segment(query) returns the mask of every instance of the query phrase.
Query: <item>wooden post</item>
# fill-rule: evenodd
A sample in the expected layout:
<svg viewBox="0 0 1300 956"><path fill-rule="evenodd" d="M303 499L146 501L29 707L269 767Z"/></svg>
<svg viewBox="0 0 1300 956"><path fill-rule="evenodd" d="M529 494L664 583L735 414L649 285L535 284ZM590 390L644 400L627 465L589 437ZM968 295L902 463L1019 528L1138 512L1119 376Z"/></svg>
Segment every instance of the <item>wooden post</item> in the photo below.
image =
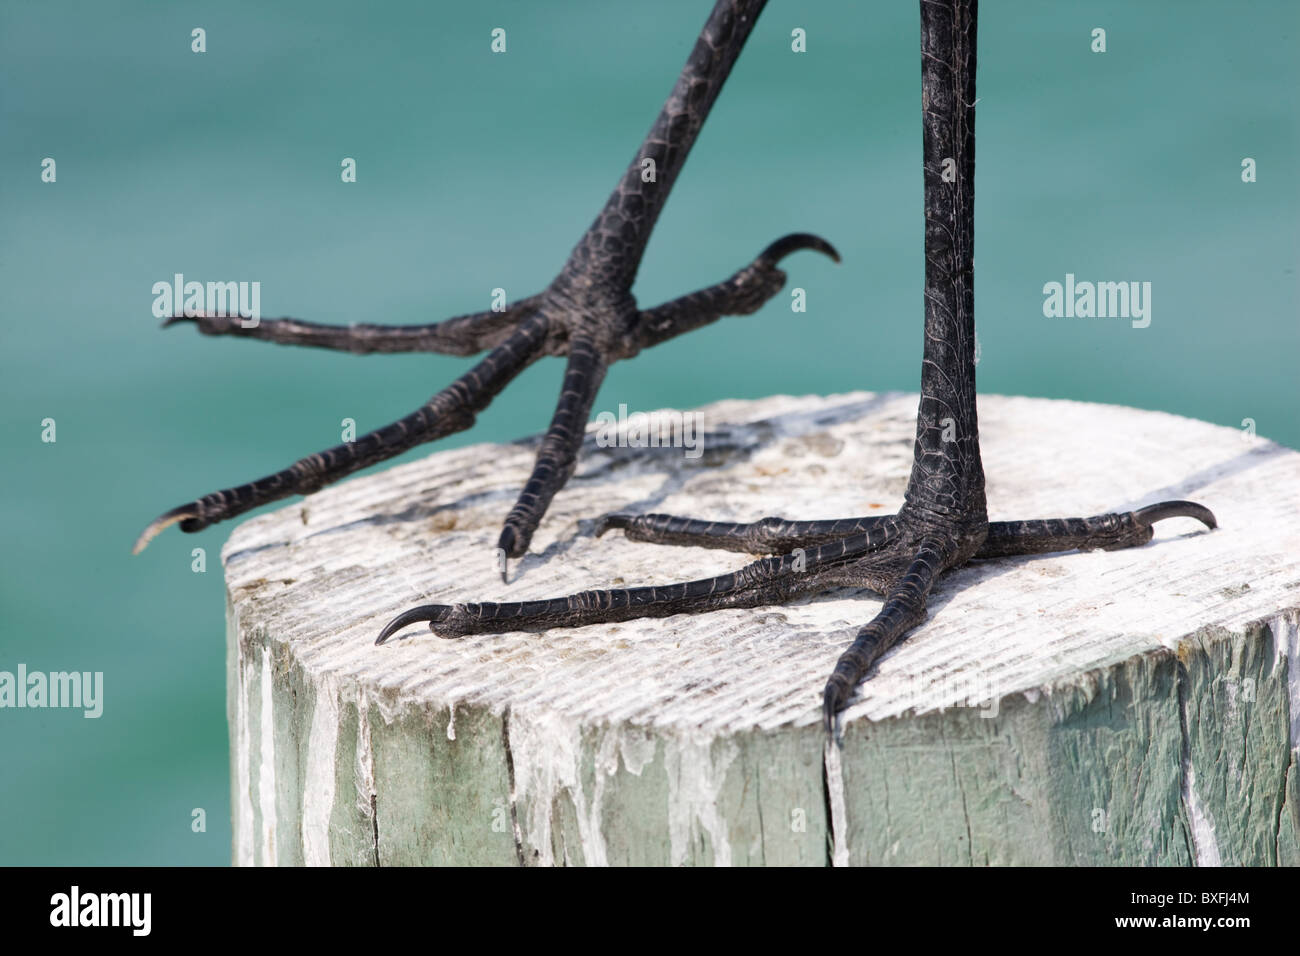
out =
<svg viewBox="0 0 1300 956"><path fill-rule="evenodd" d="M428 633L378 648L372 642L384 622L412 604L549 597L593 587L699 578L743 565L745 555L591 537L594 519L612 511L665 512L732 520L847 517L895 510L911 467L916 395L860 394L722 402L702 409L701 456L680 448L599 447L593 425L578 474L558 496L509 585L501 583L492 542L534 458L532 443L462 448L347 482L240 525L225 546L235 861L242 864L1300 864L1300 453L1210 423L1113 406L982 395L978 411L992 520L1121 511L1166 498L1194 498L1215 510L1221 528L1207 533L1194 520L1162 522L1145 548L980 562L945 577L931 598L929 619L885 659L846 715L843 748L827 748L818 720L823 682L854 630L880 607L870 592L841 591L799 604L545 632L442 640Z"/></svg>

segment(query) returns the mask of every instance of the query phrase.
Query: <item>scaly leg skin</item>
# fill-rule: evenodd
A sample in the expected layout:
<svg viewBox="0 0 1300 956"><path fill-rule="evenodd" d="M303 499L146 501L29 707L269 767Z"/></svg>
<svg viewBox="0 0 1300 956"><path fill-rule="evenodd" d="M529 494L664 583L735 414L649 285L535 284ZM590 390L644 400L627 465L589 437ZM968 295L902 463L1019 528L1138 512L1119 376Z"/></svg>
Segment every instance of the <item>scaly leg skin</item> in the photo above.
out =
<svg viewBox="0 0 1300 956"><path fill-rule="evenodd" d="M382 644L411 623L428 622L431 630L442 637L460 637L468 634L544 630L554 627L571 627L685 613L700 613L724 608L751 607L778 604L801 595L841 586L853 569L864 563L876 563L875 555L897 537L898 529L891 523L882 523L868 532L845 537L813 548L807 554L764 557L730 574L695 581L658 586L588 591L560 598L520 602L429 605L412 608L386 624L375 643Z"/></svg>
<svg viewBox="0 0 1300 956"><path fill-rule="evenodd" d="M870 588L884 595L884 604L840 658L822 692L822 719L834 739L838 715L875 663L925 618L927 597L942 574L971 560L1079 549L1115 550L1149 543L1155 521L1191 517L1213 530L1218 524L1209 509L1189 501L1167 501L1129 512L1078 518L1008 522L988 522L975 401L973 266L973 212L976 0L921 0L925 236L924 347L913 466L902 509L895 515L814 521L765 518L753 523L714 522L664 515L610 515L599 522L597 534L621 528L631 540L769 555L731 575L683 584L584 593L564 598L508 604L427 605L403 613L382 629L379 644L413 622L425 622L441 636L578 626L599 622L771 604L845 584Z"/></svg>
<svg viewBox="0 0 1300 956"><path fill-rule="evenodd" d="M1180 517L1194 518L1213 531L1217 526L1217 520L1210 510L1194 502L1175 500L1144 507L1135 512L1111 513L1091 517L990 523L988 534L976 557L981 558L1037 554L1074 550L1115 550L1144 544L1152 539L1154 523L1165 518Z"/></svg>
<svg viewBox="0 0 1300 956"><path fill-rule="evenodd" d="M718 0L656 121L599 215L576 245L558 276L543 292L520 300L503 312L483 312L418 326L374 325L331 326L290 318L267 319L247 328L237 315L174 316L163 325L192 324L203 334L345 351L357 354L413 352L470 355L491 349L485 360L410 415L352 442L309 456L275 474L174 507L151 523L136 540L136 553L171 523L190 533L276 500L313 491L416 446L471 427L477 414L528 365L544 355L569 357L562 393L530 477L505 522L497 545L504 558L521 557L552 500L574 471L587 418L607 369L615 362L725 316L753 314L783 287L787 277L778 264L791 253L811 249L839 262L838 252L822 238L804 233L790 234L770 244L754 261L724 281L647 310L640 310L631 292L649 238L676 179L766 0ZM654 163L653 181L642 181L648 160Z"/></svg>
<svg viewBox="0 0 1300 956"><path fill-rule="evenodd" d="M753 554L782 554L797 548L808 548L850 535L869 531L895 519L894 515L814 521L791 521L775 517L767 517L751 523L716 522L659 514L639 515L612 514L599 519L594 533L598 538L611 529L621 529L631 541L710 548Z"/></svg>
<svg viewBox="0 0 1300 956"><path fill-rule="evenodd" d="M598 522L597 534L621 528L631 540L655 544L703 547L770 555L732 574L699 581L638 588L590 591L554 599L520 602L420 606L404 612L384 626L375 644L382 644L412 623L427 622L434 633L447 639L471 634L533 631L730 608L768 606L845 585L872 588L885 596L885 605L840 658L823 691L823 718L827 731L833 733L835 716L849 701L858 682L883 655L926 618L925 604L932 585L943 571L959 565L952 536L908 532L915 520L906 508L898 515L797 522L771 517L750 523L713 522L662 514L638 516L610 515ZM1179 517L1194 518L1213 530L1218 524L1209 509L1189 501L1167 501L1131 512L1076 518L987 523L987 537L972 557L980 559L1079 550L1111 550L1139 546L1151 540L1155 521ZM795 550L803 550L804 570L797 570Z"/></svg>
<svg viewBox="0 0 1300 956"><path fill-rule="evenodd" d="M769 517L749 523L707 521L662 514L638 515L612 514L599 519L594 532L598 538L611 529L622 529L629 540L657 544L712 548L754 554L783 554L799 547L804 549L878 526L894 519L894 515L806 521ZM1213 530L1217 525L1213 513L1195 502L1176 500L1148 506L1133 512L1104 514L1090 517L989 523L987 537L974 557L979 559L1080 550L1115 550L1144 544L1152 538L1154 522L1171 517L1193 517Z"/></svg>

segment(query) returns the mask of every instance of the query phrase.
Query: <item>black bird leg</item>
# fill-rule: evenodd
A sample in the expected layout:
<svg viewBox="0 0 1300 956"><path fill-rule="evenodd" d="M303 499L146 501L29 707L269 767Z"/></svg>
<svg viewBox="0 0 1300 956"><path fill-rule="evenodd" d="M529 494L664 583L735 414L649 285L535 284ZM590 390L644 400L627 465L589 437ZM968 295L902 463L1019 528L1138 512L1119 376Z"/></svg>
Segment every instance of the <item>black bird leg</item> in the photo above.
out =
<svg viewBox="0 0 1300 956"><path fill-rule="evenodd" d="M620 528L633 541L718 548L768 556L732 574L690 583L585 593L565 598L509 604L430 605L405 612L382 629L380 644L409 623L426 621L438 635L527 630L776 603L836 586L868 587L884 595L884 605L841 656L824 688L822 714L828 731L833 733L836 717L877 660L925 618L928 593L944 572L973 559L1080 549L1113 549L1140 546L1151 540L1155 521L1190 517L1213 529L1217 522L1208 508L1186 501L1161 502L1130 512L1081 518L989 523L987 515L975 399L973 255L976 0L921 0L923 150L925 230L924 347L913 466L900 511L895 515L796 522L773 517L750 523L714 522L664 515L611 515L599 521L597 533Z"/></svg>
<svg viewBox="0 0 1300 956"><path fill-rule="evenodd" d="M533 470L515 506L508 515L498 543L502 580L507 581L506 558L522 555L533 531L555 495L574 472L585 428L596 394L607 369L593 341L586 335L575 335L571 341L567 367L558 407L539 450Z"/></svg>
<svg viewBox="0 0 1300 956"><path fill-rule="evenodd" d="M415 446L472 426L476 413L484 408L517 374L539 357L539 348L547 332L547 319L536 313L520 324L507 340L493 350L485 359L406 418L346 443L306 457L283 470L244 485L213 493L164 513L143 531L133 549L138 554L154 536L171 524L179 523L182 531L194 532L264 503L291 495L310 493L343 476L389 458Z"/></svg>
<svg viewBox="0 0 1300 956"><path fill-rule="evenodd" d="M612 529L623 529L626 537L633 541L712 548L752 554L780 554L811 547L851 535L866 532L894 519L892 515L856 518L807 521L791 521L776 517L767 517L751 523L716 522L662 514L634 515L614 514L599 519L595 531L597 538Z"/></svg>
<svg viewBox="0 0 1300 956"><path fill-rule="evenodd" d="M1218 525L1210 510L1194 502L1175 500L1144 507L1135 512L1113 513L1084 518L1049 519L990 523L987 536L975 558L987 558L1078 550L1114 550L1143 545L1152 539L1154 522L1171 517L1186 517L1196 519L1212 530Z"/></svg>
<svg viewBox="0 0 1300 956"><path fill-rule="evenodd" d="M504 312L484 312L419 326L358 325L330 326L290 318L266 319L247 329L238 316L176 316L164 324L192 323L202 333L368 354L423 351L462 356L493 349L483 362L409 416L349 443L306 457L281 472L174 507L150 524L135 543L137 553L166 526L178 522L182 531L193 532L288 495L310 493L353 472L425 443L471 427L480 411L523 369L543 355L568 356L563 391L531 476L505 522L497 545L505 558L522 556L553 497L573 473L585 425L607 368L616 361L724 316L752 314L781 289L787 276L777 266L787 254L808 248L838 259L835 249L820 237L799 233L774 241L752 263L721 283L647 310L639 310L631 292L654 225L709 112L767 0L718 0L656 121L599 215L576 245L557 277L543 292L518 301Z"/></svg>
<svg viewBox="0 0 1300 956"><path fill-rule="evenodd" d="M524 318L537 311L541 296L530 296L511 305L504 311L475 313L424 325L397 326L366 324L334 326L290 318L263 319L248 329L239 315L219 315L173 316L163 323L163 328L186 322L193 323L203 335L233 335L285 345L306 346L360 354L425 352L466 356L497 346L509 336Z"/></svg>
<svg viewBox="0 0 1300 956"><path fill-rule="evenodd" d="M539 630L724 609L779 604L801 595L851 583L860 585L863 575L878 578L887 571L884 566L874 555L898 535L898 528L892 520L860 534L838 538L801 554L765 557L729 574L690 582L658 586L589 591L560 598L519 602L419 606L403 613L384 627L375 643L382 644L408 624L427 621L434 632L445 637L519 630Z"/></svg>

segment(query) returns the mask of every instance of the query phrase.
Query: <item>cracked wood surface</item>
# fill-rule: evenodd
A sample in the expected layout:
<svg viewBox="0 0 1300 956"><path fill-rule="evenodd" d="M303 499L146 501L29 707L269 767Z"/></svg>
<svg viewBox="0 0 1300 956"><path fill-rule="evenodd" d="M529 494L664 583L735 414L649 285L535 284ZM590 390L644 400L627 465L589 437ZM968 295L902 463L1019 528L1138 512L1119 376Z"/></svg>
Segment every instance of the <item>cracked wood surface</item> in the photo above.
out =
<svg viewBox="0 0 1300 956"><path fill-rule="evenodd" d="M579 471L559 496L506 586L493 559L494 531L533 459L537 441L452 450L344 483L238 526L223 550L228 596L229 686L235 862L249 864L556 863L747 864L1030 863L1300 864L1300 453L1205 422L1112 406L992 396L978 398L990 519L1099 513L1192 496L1214 508L1221 528L1209 534L1191 520L1161 522L1150 545L1123 551L1061 554L972 563L942 580L931 596L929 619L885 657L845 716L843 748L826 752L818 720L823 677L853 634L881 605L874 593L848 590L786 606L446 641L425 633L378 649L371 644L383 621L414 603L549 597L593 587L701 578L741 566L746 556L591 537L594 520L609 511L667 512L730 520L840 517L897 511L911 466L916 395L858 394L722 402L704 408L703 457L687 459L678 448L598 448L591 426Z"/></svg>

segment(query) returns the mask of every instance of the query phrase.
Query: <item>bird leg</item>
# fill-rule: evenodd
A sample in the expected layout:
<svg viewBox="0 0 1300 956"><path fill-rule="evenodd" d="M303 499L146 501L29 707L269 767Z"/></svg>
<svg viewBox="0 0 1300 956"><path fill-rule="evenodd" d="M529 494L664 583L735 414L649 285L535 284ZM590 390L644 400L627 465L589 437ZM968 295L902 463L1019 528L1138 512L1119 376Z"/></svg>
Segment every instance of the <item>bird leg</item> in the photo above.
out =
<svg viewBox="0 0 1300 956"><path fill-rule="evenodd" d="M541 443L531 475L507 519L498 541L498 551L502 555L501 570L503 582L507 577L504 557L518 557L524 553L534 531L554 496L573 474L591 408L605 372L605 364L593 341L588 337L579 335L572 339L561 396L550 426Z"/></svg>
<svg viewBox="0 0 1300 956"><path fill-rule="evenodd" d="M595 531L597 538L612 529L622 529L628 539L640 542L711 548L754 554L778 554L811 547L851 535L868 532L894 519L894 515L812 521L792 521L776 517L768 517L749 523L707 521L662 514L635 515L615 514L598 519Z"/></svg>
<svg viewBox="0 0 1300 956"><path fill-rule="evenodd" d="M242 316L199 313L194 316L173 316L163 323L164 328L183 323L192 323L202 334L212 336L230 335L280 344L321 348L358 354L423 352L468 356L496 346L506 339L527 316L537 311L541 296L530 296L511 305L504 310L475 313L424 325L390 325L360 324L336 326L289 318L263 319L246 328Z"/></svg>
<svg viewBox="0 0 1300 956"><path fill-rule="evenodd" d="M425 442L472 427L476 416L519 372L540 357L547 330L547 320L538 313L525 320L509 337L478 364L407 417L344 444L313 454L278 472L243 485L211 493L194 502L173 508L149 524L136 541L133 551L138 554L154 536L172 524L179 523L182 531L194 532L291 494L308 494L351 473L394 456Z"/></svg>
<svg viewBox="0 0 1300 956"><path fill-rule="evenodd" d="M884 523L869 532L840 538L798 554L764 557L729 574L688 582L657 586L588 591L554 599L514 602L419 606L405 612L386 624L375 643L380 645L411 623L428 622L432 632L444 637L511 631L533 631L685 613L699 613L719 609L780 604L801 595L842 585L856 565L890 543L899 533L895 525Z"/></svg>
<svg viewBox="0 0 1300 956"><path fill-rule="evenodd" d="M1085 518L1046 519L1010 522L990 522L986 539L974 557L987 558L1078 550L1117 550L1144 544L1152 539L1154 523L1165 518L1188 517L1198 520L1211 530L1217 527L1217 521L1210 510L1194 502L1175 500L1148 506L1133 512L1111 513Z"/></svg>
<svg viewBox="0 0 1300 956"><path fill-rule="evenodd" d="M989 523L976 417L973 278L973 221L976 0L921 0L923 154L925 222L924 347L913 465L901 510L895 515L796 522L772 517L749 523L715 522L660 514L607 516L598 523L597 534L619 528L633 541L703 547L769 555L731 574L696 582L583 593L563 598L506 604L427 605L404 612L382 629L379 644L413 622L426 622L441 636L578 626L592 623L775 604L833 587L862 586L883 594L883 606L840 657L822 691L822 718L832 735L838 715L877 660L925 619L927 597L944 572L972 560L1076 549L1117 549L1143 545L1151 540L1155 521L1191 517L1213 530L1218 522L1207 508L1189 501L1168 501L1127 512L1080 518ZM685 323L667 319L668 328Z"/></svg>
<svg viewBox="0 0 1300 956"><path fill-rule="evenodd" d="M578 242L558 275L546 289L499 312L483 312L418 326L372 325L331 326L290 318L268 319L247 327L240 317L202 314L170 318L165 325L192 324L200 333L366 354L421 351L465 356L492 349L484 361L409 415L353 442L311 455L274 474L243 485L218 491L167 511L149 525L136 541L136 552L171 523L191 533L271 501L316 490L351 473L422 444L471 427L476 415L521 371L542 355L567 356L568 363L558 407L539 449L532 474L505 523L497 545L507 558L523 555L551 500L574 472L585 424L606 371L612 363L725 316L752 314L780 290L787 278L777 264L793 251L816 250L838 262L838 253L824 239L799 232L773 242L750 264L725 281L648 310L639 310L631 292L651 233L673 185L766 0L717 0L680 76L651 129L598 216Z"/></svg>

